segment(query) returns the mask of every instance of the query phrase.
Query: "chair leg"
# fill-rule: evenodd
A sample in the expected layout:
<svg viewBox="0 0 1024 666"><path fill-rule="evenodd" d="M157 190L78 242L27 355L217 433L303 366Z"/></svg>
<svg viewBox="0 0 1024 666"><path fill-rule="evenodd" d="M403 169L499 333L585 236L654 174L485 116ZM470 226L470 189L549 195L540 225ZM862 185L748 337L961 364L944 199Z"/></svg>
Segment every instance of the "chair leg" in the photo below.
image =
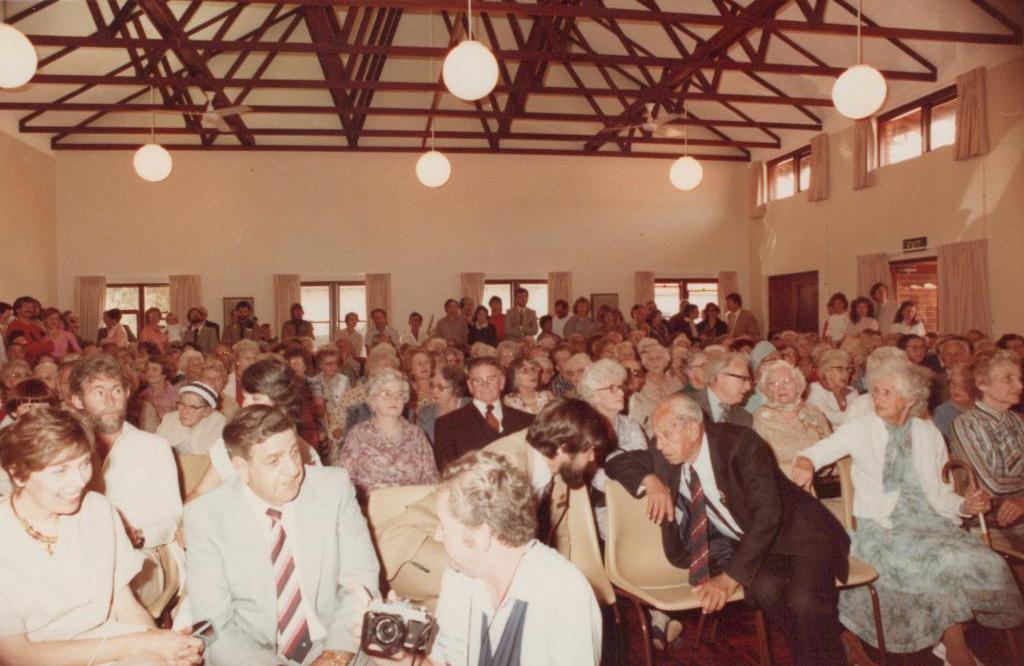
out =
<svg viewBox="0 0 1024 666"><path fill-rule="evenodd" d="M703 637L704 628L707 615L701 613L699 619L695 633L693 645L693 650L699 647Z"/></svg>
<svg viewBox="0 0 1024 666"><path fill-rule="evenodd" d="M764 615L762 609L755 609L755 622L758 644L758 650L759 664L762 666L771 666L772 662L770 647Z"/></svg>
<svg viewBox="0 0 1024 666"><path fill-rule="evenodd" d="M1010 663L1024 663L1024 656L1021 652L1020 646L1016 637L1015 628L1009 628L1004 631L1007 642L1008 651L1011 658Z"/></svg>
<svg viewBox="0 0 1024 666"><path fill-rule="evenodd" d="M721 616L721 611L712 615L710 619L709 640L712 644L717 643L717 633L719 625L719 621Z"/></svg>
<svg viewBox="0 0 1024 666"><path fill-rule="evenodd" d="M875 625L877 642L879 655L878 660L880 666L886 666L886 647L884 633L884 629L882 621L880 604L877 592L873 583L869 583L867 586L871 597L873 614Z"/></svg>
<svg viewBox="0 0 1024 666"><path fill-rule="evenodd" d="M645 666L653 666L652 645L649 628L645 612L643 607L636 599L630 599L637 613L640 623L644 647L644 660Z"/></svg>

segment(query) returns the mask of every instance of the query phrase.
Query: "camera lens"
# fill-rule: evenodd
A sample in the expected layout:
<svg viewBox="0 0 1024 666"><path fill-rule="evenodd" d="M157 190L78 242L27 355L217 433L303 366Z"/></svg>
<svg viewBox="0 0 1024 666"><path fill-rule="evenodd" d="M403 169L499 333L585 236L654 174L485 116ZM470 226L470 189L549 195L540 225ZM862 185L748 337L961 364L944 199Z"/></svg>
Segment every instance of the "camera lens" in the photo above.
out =
<svg viewBox="0 0 1024 666"><path fill-rule="evenodd" d="M374 642L382 646L390 645L401 639L402 629L399 621L391 617L381 618L374 628Z"/></svg>

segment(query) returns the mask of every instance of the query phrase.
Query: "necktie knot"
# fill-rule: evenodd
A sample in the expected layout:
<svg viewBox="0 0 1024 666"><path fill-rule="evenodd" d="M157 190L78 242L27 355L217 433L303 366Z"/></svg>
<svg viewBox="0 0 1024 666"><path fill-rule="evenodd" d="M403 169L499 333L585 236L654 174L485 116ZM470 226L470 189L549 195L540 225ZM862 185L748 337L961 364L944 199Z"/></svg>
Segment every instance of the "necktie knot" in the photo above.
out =
<svg viewBox="0 0 1024 666"><path fill-rule="evenodd" d="M282 517L282 512L279 510L271 508L267 508L266 514L275 522L280 521Z"/></svg>
<svg viewBox="0 0 1024 666"><path fill-rule="evenodd" d="M501 425L494 412L494 404L487 404L486 407L484 419L488 426L500 433Z"/></svg>

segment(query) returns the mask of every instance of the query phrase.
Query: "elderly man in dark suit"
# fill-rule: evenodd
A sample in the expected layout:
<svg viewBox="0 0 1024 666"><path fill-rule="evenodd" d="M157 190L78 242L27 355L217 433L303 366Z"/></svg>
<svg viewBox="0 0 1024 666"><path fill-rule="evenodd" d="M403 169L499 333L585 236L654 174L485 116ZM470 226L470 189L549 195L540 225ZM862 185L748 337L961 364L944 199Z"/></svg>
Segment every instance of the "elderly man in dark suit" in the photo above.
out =
<svg viewBox="0 0 1024 666"><path fill-rule="evenodd" d="M701 601L704 613L718 612L741 584L748 598L757 603L784 632L799 666L819 666L847 663L840 640L841 626L838 619L836 579L845 580L848 574L849 539L839 522L815 499L788 480L776 464L769 446L752 430L723 423L706 423L698 404L683 396L673 396L660 405L651 416L657 443L648 451L627 452L607 461L606 473L636 496L647 494L650 518L661 525L663 545L667 558L676 566L689 569L689 579Z"/></svg>
<svg viewBox="0 0 1024 666"><path fill-rule="evenodd" d="M706 364L707 387L688 395L696 402L703 412L707 421L752 427L752 415L743 406L746 395L750 392L753 380L749 363L746 356L737 352L730 352L712 359Z"/></svg>
<svg viewBox="0 0 1024 666"><path fill-rule="evenodd" d="M499 438L530 426L534 416L501 404L501 395L506 376L495 358L477 358L470 361L467 371L468 378L467 382L472 399L471 403L437 419L435 426L435 455L438 469L443 470L445 465L468 451L480 449Z"/></svg>

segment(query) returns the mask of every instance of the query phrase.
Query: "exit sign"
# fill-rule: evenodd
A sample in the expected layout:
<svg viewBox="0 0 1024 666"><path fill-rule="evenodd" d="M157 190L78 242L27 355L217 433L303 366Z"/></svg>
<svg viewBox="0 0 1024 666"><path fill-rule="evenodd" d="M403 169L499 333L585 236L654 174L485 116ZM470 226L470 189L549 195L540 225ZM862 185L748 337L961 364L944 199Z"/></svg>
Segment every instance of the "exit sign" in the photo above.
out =
<svg viewBox="0 0 1024 666"><path fill-rule="evenodd" d="M927 247L927 237L914 237L914 238L903 239L903 252L913 252L925 250Z"/></svg>

